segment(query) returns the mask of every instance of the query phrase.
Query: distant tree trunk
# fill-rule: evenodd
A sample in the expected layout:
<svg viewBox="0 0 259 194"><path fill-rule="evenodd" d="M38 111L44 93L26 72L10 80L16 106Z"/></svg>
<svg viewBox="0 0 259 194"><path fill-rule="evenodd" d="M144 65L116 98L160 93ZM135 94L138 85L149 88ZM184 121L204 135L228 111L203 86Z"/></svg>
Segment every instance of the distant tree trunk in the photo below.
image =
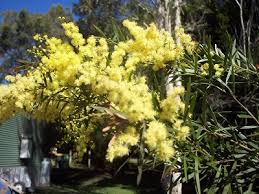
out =
<svg viewBox="0 0 259 194"><path fill-rule="evenodd" d="M182 0L174 0L174 2L173 7L175 11L174 12L174 28L178 26L181 26L181 8Z"/></svg>
<svg viewBox="0 0 259 194"><path fill-rule="evenodd" d="M235 0L235 1L239 7L240 15L240 19L242 34L241 36L242 42L243 51L246 55L246 32L244 23L243 8L243 0Z"/></svg>
<svg viewBox="0 0 259 194"><path fill-rule="evenodd" d="M251 33L253 22L254 17L255 13L256 5L255 0L252 0L250 7L250 11L249 18L247 22L247 51L249 56L251 56Z"/></svg>
<svg viewBox="0 0 259 194"><path fill-rule="evenodd" d="M181 8L182 0L157 0L158 15L156 23L159 29L163 29L167 30L170 34L172 34L172 30L173 28L173 32L177 26L181 26ZM176 186L172 187L170 186L168 193L169 194L181 194L182 192L182 185L179 181ZM167 96L171 89L172 89L173 85L174 84L170 83L173 75L169 75L167 79L166 90ZM172 176L170 181L173 181L177 179L181 174L179 173L172 172ZM176 84L181 86L181 82L179 79ZM173 16L173 22L171 17L171 16ZM179 40L175 40L178 42L179 44ZM165 166L165 169L169 167ZM170 11L172 10L173 12Z"/></svg>
<svg viewBox="0 0 259 194"><path fill-rule="evenodd" d="M170 34L172 33L171 22L170 5L171 0L157 0L158 15L156 23L159 29L164 29L170 33Z"/></svg>
<svg viewBox="0 0 259 194"><path fill-rule="evenodd" d="M181 8L182 0L174 0L173 9L174 7L174 23L173 21L174 27L173 25L174 32L176 27L180 27L181 25ZM175 85L178 86L182 85L181 82L181 80L179 76L176 81ZM180 41L176 36L176 43L179 44L180 42ZM168 92L169 92L171 88L169 86ZM176 71L175 73L177 74L178 72Z"/></svg>

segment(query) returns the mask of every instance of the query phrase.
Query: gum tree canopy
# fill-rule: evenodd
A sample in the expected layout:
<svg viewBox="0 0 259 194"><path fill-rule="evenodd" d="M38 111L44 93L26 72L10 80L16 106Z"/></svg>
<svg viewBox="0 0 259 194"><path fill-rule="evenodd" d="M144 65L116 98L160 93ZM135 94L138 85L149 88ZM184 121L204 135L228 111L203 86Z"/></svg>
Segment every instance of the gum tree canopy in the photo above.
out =
<svg viewBox="0 0 259 194"><path fill-rule="evenodd" d="M146 28L139 27L135 22L126 20L122 23L130 32L127 40L117 43L112 42L103 38L91 36L85 40L79 32L79 28L71 22L62 24L68 40L64 41L57 38L44 35L35 35L34 37L39 43L30 50L39 66L31 69L22 75L10 76L5 77L9 84L0 86L0 121L2 122L18 112L34 118L51 122L62 122L70 136L75 136L78 141L85 143L89 140L89 136L94 130L101 129L112 137L107 150L107 158L110 162L115 158L129 154L130 148L137 145L142 141L147 150L161 160L166 161L173 157L175 150L175 142L184 140L188 134L189 128L184 125L182 117L185 107L181 99L184 92L184 87L174 87L167 97L165 93L166 81L172 70L181 64L186 52L191 53L195 46L190 36L184 33L182 28L177 29L176 38L181 40L177 45L174 39L164 30L158 30L153 23Z"/></svg>

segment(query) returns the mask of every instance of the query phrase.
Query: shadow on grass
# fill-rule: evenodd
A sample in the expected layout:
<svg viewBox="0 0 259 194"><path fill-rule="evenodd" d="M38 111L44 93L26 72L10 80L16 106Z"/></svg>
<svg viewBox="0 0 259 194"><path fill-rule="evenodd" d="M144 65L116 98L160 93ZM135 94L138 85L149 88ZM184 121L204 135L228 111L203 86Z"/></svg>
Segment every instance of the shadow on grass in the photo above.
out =
<svg viewBox="0 0 259 194"><path fill-rule="evenodd" d="M138 193L136 189L132 187L128 186L121 185L103 186L92 186L81 188L72 187L63 185L64 186L58 186L54 185L56 186L51 186L50 188L42 189L36 192L38 194L136 194Z"/></svg>
<svg viewBox="0 0 259 194"><path fill-rule="evenodd" d="M140 187L136 187L136 174L131 172L124 171L115 177L111 178L105 178L97 182L93 182L93 184L87 184L99 176L105 172L101 171L94 171L78 169L64 169L66 170L59 169L55 169L52 172L51 183L53 184L47 188L42 188L36 191L36 194L98 194L163 194L162 190L160 186L160 178L161 176L156 173L150 171L143 174L143 180Z"/></svg>

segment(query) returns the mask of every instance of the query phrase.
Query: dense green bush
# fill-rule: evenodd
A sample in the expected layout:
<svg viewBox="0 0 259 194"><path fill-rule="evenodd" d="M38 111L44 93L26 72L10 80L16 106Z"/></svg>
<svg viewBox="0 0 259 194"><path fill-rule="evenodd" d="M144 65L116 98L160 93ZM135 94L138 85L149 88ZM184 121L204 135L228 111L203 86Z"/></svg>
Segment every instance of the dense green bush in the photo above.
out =
<svg viewBox="0 0 259 194"><path fill-rule="evenodd" d="M255 189L255 183L259 165L258 152L259 146L258 142L259 118L258 109L259 95L258 91L259 83L259 77L256 66L237 49L234 43L224 55L219 48L210 46L210 44L200 46L195 55L191 57L186 56L186 64L181 73L182 84L187 88L185 99L185 103L189 110L186 111L185 119L192 128L191 133L186 143L178 145L183 151L178 155L181 159L183 182L194 181L197 193L249 193ZM220 73L216 74L218 66L222 66ZM192 118L188 117L188 113L192 113ZM207 67L203 68L205 63L207 63Z"/></svg>

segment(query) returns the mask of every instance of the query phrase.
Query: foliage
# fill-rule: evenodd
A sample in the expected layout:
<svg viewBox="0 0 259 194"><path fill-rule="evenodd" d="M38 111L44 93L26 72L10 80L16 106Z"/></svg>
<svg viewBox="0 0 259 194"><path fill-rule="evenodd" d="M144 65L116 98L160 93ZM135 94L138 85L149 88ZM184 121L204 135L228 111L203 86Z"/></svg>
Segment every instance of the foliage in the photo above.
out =
<svg viewBox="0 0 259 194"><path fill-rule="evenodd" d="M67 39L63 41L54 37L50 38L46 35L35 35L34 38L39 42L39 46L33 48L31 52L39 63L37 67L32 69L23 75L7 76L8 85L2 85L0 95L0 120L4 121L17 112L28 114L37 119L53 122L58 121L62 123L69 136L73 138L76 143L85 145L89 141L90 133L103 127L102 132L107 132L112 137L108 147L107 158L110 162L117 157L128 155L131 147L145 144L146 149L160 160L167 161L173 157L175 142L184 140L188 134L189 128L183 122L182 117L185 107L180 97L184 92L183 87L174 87L167 97L165 94L166 80L171 71L182 61L185 52L191 53L195 45L190 36L184 33L183 29L179 28L176 34L177 38L181 40L181 44L176 44L173 38L164 30L158 31L154 24L149 25L146 29L139 27L136 23L125 20L122 24L129 30L130 36L126 41L108 44L107 39L91 36L85 40L79 30L72 22L62 23Z"/></svg>
<svg viewBox="0 0 259 194"><path fill-rule="evenodd" d="M56 28L57 21L50 18L66 15L61 8L54 9L45 16L39 15L29 15L24 11L18 14L8 12L1 27L0 39L1 51L6 59L12 59L11 66L17 66L17 59L33 60L34 64L25 71L10 72L4 65L3 77L7 72L18 75L5 77L9 84L0 86L0 120L3 121L20 112L37 119L59 123L65 135L64 142L74 142L79 150L84 150L87 146L101 140L92 138L92 134L103 133L107 149L107 159L111 162L114 158L129 155L137 150L143 154L139 158L144 161L144 154L149 153L148 159L167 161L179 164L182 168L183 181L195 181L196 193L243 193L252 191L258 174L258 130L259 126L258 105L258 71L251 59L237 49L235 43L229 48L229 34L240 42L238 15L237 7L233 1L207 1L197 7L189 0L184 7L183 22L200 40L204 31L212 37L213 42L219 43L224 49L212 48L211 44L201 45L193 52L195 45L189 35L185 34L182 28L177 29L175 38L179 40L179 44L164 30L157 30L153 24L143 28L127 20L122 23L127 29L122 28L120 23L126 16L142 23L154 19L156 15L155 5L147 1L94 1L81 1L74 6L74 11L79 17L78 23L86 38L73 23L63 21L62 28ZM172 82L181 80L183 87L174 87L167 95L166 88L169 77ZM244 7L244 19L248 20L251 1L247 1ZM256 22L252 25L251 38L256 39L257 26ZM92 33L112 38L103 38L95 36L86 36ZM197 28L197 19L202 18L200 25L206 28ZM36 42L30 37L36 33L45 34L34 36ZM35 45L29 54L27 50L31 45ZM180 74L173 74L177 68ZM146 14L142 20L143 9ZM181 160L175 160L178 156Z"/></svg>
<svg viewBox="0 0 259 194"><path fill-rule="evenodd" d="M45 14L29 14L27 11L23 10L18 13L14 12L8 12L8 11L4 13L3 21L0 25L0 55L2 59L0 68L1 68L0 78L1 82L7 74L13 74L20 73L33 64L31 63L32 55L26 51L30 48L35 44L33 37L36 33L46 34L51 36L55 36L60 38L64 38L64 34L61 27L57 27L58 21L58 16L65 16L70 21L72 17L71 14L64 10L62 6L55 6L50 8L49 12Z"/></svg>
<svg viewBox="0 0 259 194"><path fill-rule="evenodd" d="M79 18L77 22L80 28L80 32L87 36L90 35L101 35L105 34L107 36L111 38L115 35L114 26L118 26L122 28L121 24L123 19L128 18L132 20L138 21L139 24L143 22L150 23L152 20L153 16L152 12L154 7L151 6L149 1L143 0L145 1L131 0L93 0L80 0L79 2L74 4L73 11L75 15Z"/></svg>
<svg viewBox="0 0 259 194"><path fill-rule="evenodd" d="M196 192L201 193L205 192L210 193L244 193L253 190L258 171L259 156L258 155L258 138L257 138L259 126L258 115L258 82L259 84L257 69L240 51L236 49L235 44L224 55L218 47L213 48L209 45L202 45L193 57L187 57L187 64L192 64L183 70L182 73L183 84L187 87L187 92L185 98L185 102L189 110L185 111L192 113L192 119L186 118L186 122L189 122L192 127L190 136L185 144L180 144L180 151L181 163L183 171L183 177L185 181L192 180L196 181ZM220 75L216 73L220 65L222 67ZM204 73L204 64L207 64L206 73Z"/></svg>

